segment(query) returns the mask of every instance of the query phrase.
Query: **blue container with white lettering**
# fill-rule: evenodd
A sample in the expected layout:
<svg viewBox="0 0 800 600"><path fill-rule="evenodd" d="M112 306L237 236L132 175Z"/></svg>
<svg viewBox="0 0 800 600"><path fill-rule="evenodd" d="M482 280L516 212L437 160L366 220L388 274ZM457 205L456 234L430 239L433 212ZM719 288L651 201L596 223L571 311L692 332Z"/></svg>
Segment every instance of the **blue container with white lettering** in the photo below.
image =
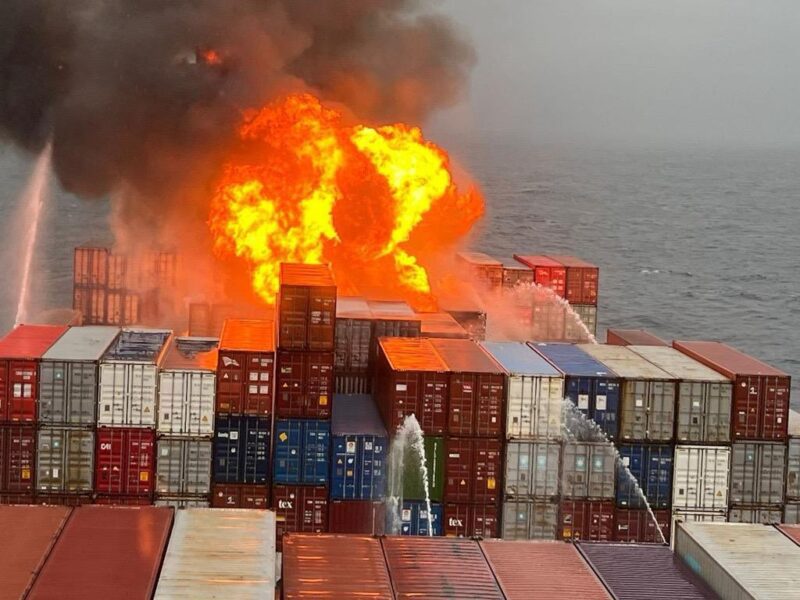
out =
<svg viewBox="0 0 800 600"><path fill-rule="evenodd" d="M326 420L298 419L284 419L275 421L274 441L274 466L273 479L275 483L292 484L327 485L329 476L330 446L330 422Z"/></svg>
<svg viewBox="0 0 800 600"><path fill-rule="evenodd" d="M632 444L618 446L623 465L626 465L644 493L652 509L662 509L670 507L671 501L673 474L673 447L669 445L655 445ZM617 503L619 507L634 508L645 508L645 504L636 490L634 483L623 468L618 468L617 479Z"/></svg>
<svg viewBox="0 0 800 600"><path fill-rule="evenodd" d="M231 483L264 484L268 482L271 419L262 417L233 415L217 415L215 422L213 479L215 483Z"/></svg>
<svg viewBox="0 0 800 600"><path fill-rule="evenodd" d="M404 501L400 513L400 535L413 536L443 536L443 505L438 503L431 503L431 516L430 523L433 533L429 534L429 523L427 507L425 501ZM393 531L393 520L396 516L387 511L387 531Z"/></svg>

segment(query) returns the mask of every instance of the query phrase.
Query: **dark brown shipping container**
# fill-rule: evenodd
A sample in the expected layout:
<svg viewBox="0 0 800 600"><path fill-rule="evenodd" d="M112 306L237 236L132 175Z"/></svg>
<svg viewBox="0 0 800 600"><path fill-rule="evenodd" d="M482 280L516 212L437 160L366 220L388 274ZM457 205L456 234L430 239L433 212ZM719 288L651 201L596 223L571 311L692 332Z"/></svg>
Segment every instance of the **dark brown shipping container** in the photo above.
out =
<svg viewBox="0 0 800 600"><path fill-rule="evenodd" d="M377 600L394 600L394 595L380 540L371 537L350 535L312 535L291 533L284 538L282 572L282 599L293 600L308 598L326 598L337 599L366 598Z"/></svg>
<svg viewBox="0 0 800 600"><path fill-rule="evenodd" d="M39 505L58 506L64 506L77 507L92 504L94 500L91 494L45 493L38 492L35 496L35 503Z"/></svg>
<svg viewBox="0 0 800 600"><path fill-rule="evenodd" d="M503 281L503 264L496 259L486 254L479 252L458 252L457 259L471 271L471 276L475 278L478 282L490 290L495 290L501 288Z"/></svg>
<svg viewBox="0 0 800 600"><path fill-rule="evenodd" d="M333 368L334 352L302 351L278 350L277 355L275 414L276 418L315 418L326 419L330 417L334 385Z"/></svg>
<svg viewBox="0 0 800 600"><path fill-rule="evenodd" d="M566 293L565 297L571 304L581 304L596 305L598 300L599 270L597 266L573 256L563 255L549 255L550 258L566 266Z"/></svg>
<svg viewBox="0 0 800 600"><path fill-rule="evenodd" d="M151 497L154 489L155 469L155 433L152 429L138 428L98 428L96 436L95 465L95 491L100 494Z"/></svg>
<svg viewBox="0 0 800 600"><path fill-rule="evenodd" d="M616 329L608 328L606 335L606 343L610 345L629 346L633 345L648 346L669 346L670 344L645 330L639 329Z"/></svg>
<svg viewBox="0 0 800 600"><path fill-rule="evenodd" d="M109 252L108 248L102 247L77 247L74 249L73 278L74 285L89 286L106 287L108 283L108 268Z"/></svg>
<svg viewBox="0 0 800 600"><path fill-rule="evenodd" d="M32 499L34 491L34 475L36 467L36 425L20 425L0 426L0 494L20 495Z"/></svg>
<svg viewBox="0 0 800 600"><path fill-rule="evenodd" d="M433 600L479 598L483 600L505 600L477 542L466 539L439 537L413 537L397 536L382 538L384 552L397 599L402 600L418 599Z"/></svg>
<svg viewBox="0 0 800 600"><path fill-rule="evenodd" d="M81 320L84 325L98 325L107 323L106 314L106 288L74 286L73 291L73 309L77 311L81 316Z"/></svg>
<svg viewBox="0 0 800 600"><path fill-rule="evenodd" d="M261 320L230 319L225 321L220 341L218 357L216 411L222 414L242 414L263 416L271 414L273 402L273 387L275 354L274 349L274 325L272 321Z"/></svg>
<svg viewBox="0 0 800 600"><path fill-rule="evenodd" d="M452 316L446 313L417 313L421 323L420 330L420 336L428 338L463 339L469 339L470 335Z"/></svg>
<svg viewBox="0 0 800 600"><path fill-rule="evenodd" d="M152 597L172 524L173 512L171 508L84 506L74 510L33 586L29 597L33 600L60 599L104 600L119 597L148 599Z"/></svg>
<svg viewBox="0 0 800 600"><path fill-rule="evenodd" d="M520 255L514 254L514 259L533 270L534 274L534 283L552 289L558 296L565 297L566 291L566 268L563 264L548 257L539 255Z"/></svg>
<svg viewBox="0 0 800 600"><path fill-rule="evenodd" d="M674 341L673 346L678 350L722 374L734 381L732 413L731 417L732 429L732 440L747 440L784 441L788 435L788 414L790 399L791 380L787 374L722 343L699 341Z"/></svg>
<svg viewBox="0 0 800 600"><path fill-rule="evenodd" d="M524 541L483 540L480 545L495 576L507 600L553 599L610 600L609 594L572 544L550 541L528 542Z"/></svg>
<svg viewBox="0 0 800 600"><path fill-rule="evenodd" d="M24 598L39 573L70 515L72 509L60 507L2 506L0 510L0 530L3 536L4 553L0 565L0 599L7 600Z"/></svg>
<svg viewBox="0 0 800 600"><path fill-rule="evenodd" d="M93 499L93 504L97 505L114 506L148 506L152 504L152 499L148 496L129 496L107 495L98 495Z"/></svg>
<svg viewBox="0 0 800 600"><path fill-rule="evenodd" d="M500 512L497 504L484 504L454 503L448 502L444 508L444 535L457 537L496 538L500 536L499 529Z"/></svg>
<svg viewBox="0 0 800 600"><path fill-rule="evenodd" d="M214 508L232 508L265 509L269 508L269 488L263 485L243 484L216 484L212 486L211 505Z"/></svg>
<svg viewBox="0 0 800 600"><path fill-rule="evenodd" d="M352 534L384 535L386 520L386 506L383 501L361 500L331 500L329 504L329 529L330 533Z"/></svg>
<svg viewBox="0 0 800 600"><path fill-rule="evenodd" d="M276 526L277 548L280 552L283 534L287 532L326 533L328 529L328 492L326 487L322 486L276 485L272 486L272 507L276 514Z"/></svg>
<svg viewBox="0 0 800 600"><path fill-rule="evenodd" d="M502 487L501 482L503 467L503 442L499 440L472 438L447 438L446 443L444 500L448 502L461 502L485 504L499 504Z"/></svg>
<svg viewBox="0 0 800 600"><path fill-rule="evenodd" d="M656 530L656 524L646 509L627 509L617 507L615 514L615 526L614 541L623 542L656 543L664 543ZM670 539L671 510L655 510L654 513L659 529L668 543Z"/></svg>
<svg viewBox="0 0 800 600"><path fill-rule="evenodd" d="M336 288L329 265L317 265L282 263L280 269L280 288L278 296L278 348L290 350L312 350L333 351L335 338Z"/></svg>
<svg viewBox="0 0 800 600"><path fill-rule="evenodd" d="M578 500L562 500L559 512L559 520L560 524L558 534L560 539L569 540L611 541L614 537L615 529L614 523L615 509L614 503L610 501Z"/></svg>

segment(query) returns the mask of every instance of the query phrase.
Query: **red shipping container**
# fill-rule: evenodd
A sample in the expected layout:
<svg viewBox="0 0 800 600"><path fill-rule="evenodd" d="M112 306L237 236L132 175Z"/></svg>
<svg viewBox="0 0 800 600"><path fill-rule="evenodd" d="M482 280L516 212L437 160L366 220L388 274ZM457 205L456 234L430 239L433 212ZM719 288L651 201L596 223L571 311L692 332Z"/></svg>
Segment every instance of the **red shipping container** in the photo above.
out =
<svg viewBox="0 0 800 600"><path fill-rule="evenodd" d="M563 500L560 505L560 518L559 535L560 539L570 540L613 541L615 530L614 524L615 510L614 502L609 501L573 500Z"/></svg>
<svg viewBox="0 0 800 600"><path fill-rule="evenodd" d="M788 417L791 383L790 377L785 373L722 343L702 341L673 341L673 347L734 381L731 426L732 440L748 440L783 441L788 437Z"/></svg>
<svg viewBox="0 0 800 600"><path fill-rule="evenodd" d="M269 488L263 485L243 484L216 484L212 487L211 506L214 508L236 508L259 509L267 509L269 505Z"/></svg>
<svg viewBox="0 0 800 600"><path fill-rule="evenodd" d="M431 342L450 372L449 387L448 434L455 436L468 436L502 438L504 434L505 374L503 369L476 343L470 340L455 340L435 339Z"/></svg>
<svg viewBox="0 0 800 600"><path fill-rule="evenodd" d="M92 504L93 500L92 496L88 494L59 494L37 493L35 497L35 503L41 505L69 506L74 507Z"/></svg>
<svg viewBox="0 0 800 600"><path fill-rule="evenodd" d="M427 338L381 338L379 353L377 403L387 430L394 431L402 424L406 416L414 414L426 435L437 435L445 432L448 418L448 382L449 376L446 366Z"/></svg>
<svg viewBox="0 0 800 600"><path fill-rule="evenodd" d="M94 500L93 504L100 505L125 506L147 506L153 504L150 498L146 496L96 496Z"/></svg>
<svg viewBox="0 0 800 600"><path fill-rule="evenodd" d="M283 533L290 532L323 533L328 532L328 492L325 486L309 486L279 485L275 484L272 489L272 505L276 515L276 523L277 547L280 552Z"/></svg>
<svg viewBox="0 0 800 600"><path fill-rule="evenodd" d="M669 346L670 344L645 330L608 329L606 336L606 343L610 345L628 346L631 345L656 346Z"/></svg>
<svg viewBox="0 0 800 600"><path fill-rule="evenodd" d="M583 304L596 305L598 300L599 270L597 266L572 256L562 255L549 255L550 258L566 266L566 293L565 297L571 304Z"/></svg>
<svg viewBox="0 0 800 600"><path fill-rule="evenodd" d="M95 491L99 494L106 494L126 496L149 496L153 493L155 432L151 429L137 428L98 428L97 435L95 462Z"/></svg>
<svg viewBox="0 0 800 600"><path fill-rule="evenodd" d="M445 536L492 538L499 538L499 510L496 504L448 503L444 506L444 532Z"/></svg>
<svg viewBox="0 0 800 600"><path fill-rule="evenodd" d="M280 288L278 296L278 347L282 349L334 351L334 332L336 309L336 287L329 265L294 264L282 263L280 269Z"/></svg>
<svg viewBox="0 0 800 600"><path fill-rule="evenodd" d="M277 395L275 403L275 415L279 418L316 418L325 419L330 417L334 385L334 352L295 351L279 350L277 354L277 366L276 375Z"/></svg>
<svg viewBox="0 0 800 600"><path fill-rule="evenodd" d="M20 495L32 498L34 491L34 476L36 465L36 429L34 425L9 425L0 427L0 494Z"/></svg>
<svg viewBox="0 0 800 600"><path fill-rule="evenodd" d="M329 504L329 533L353 534L384 535L386 520L386 505L383 501L361 500L331 500Z"/></svg>
<svg viewBox="0 0 800 600"><path fill-rule="evenodd" d="M38 367L41 356L54 344L67 328L62 326L32 325L18 325L0 341L0 423L9 423L24 422L35 423L37 418L38 378Z"/></svg>
<svg viewBox="0 0 800 600"><path fill-rule="evenodd" d="M222 414L270 415L272 411L275 351L274 344L274 325L272 321L262 320L228 319L224 324L220 340L218 357L216 411Z"/></svg>
<svg viewBox="0 0 800 600"><path fill-rule="evenodd" d="M566 297L566 267L559 262L548 257L539 255L520 255L514 254L514 259L531 268L534 273L534 283L551 289L558 295L562 297Z"/></svg>
<svg viewBox="0 0 800 600"><path fill-rule="evenodd" d="M614 541L625 542L664 543L656 530L656 524L646 509L632 509L616 508L615 515L615 526ZM659 529L668 543L670 539L671 510L655 510L654 513Z"/></svg>
<svg viewBox="0 0 800 600"><path fill-rule="evenodd" d="M498 440L469 438L448 438L446 442L445 475L446 473L444 496L446 502L467 502L485 504L499 504L501 489L501 479L503 467L503 442Z"/></svg>

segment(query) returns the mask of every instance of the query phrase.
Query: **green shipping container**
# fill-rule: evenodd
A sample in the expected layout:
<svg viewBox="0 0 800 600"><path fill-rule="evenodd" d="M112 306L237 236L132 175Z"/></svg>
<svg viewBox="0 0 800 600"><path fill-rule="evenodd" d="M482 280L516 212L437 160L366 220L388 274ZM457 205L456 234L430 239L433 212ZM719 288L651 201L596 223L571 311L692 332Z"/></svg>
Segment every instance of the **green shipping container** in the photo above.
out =
<svg viewBox="0 0 800 600"><path fill-rule="evenodd" d="M431 502L442 502L444 487L444 470L445 448L444 438L429 436L424 439L430 498ZM425 498L422 474L417 453L411 447L407 447L404 454L402 480L400 484L402 488L402 499L407 500L424 500ZM389 477L390 487L394 488L398 485L396 475L393 471L394 465L391 459Z"/></svg>

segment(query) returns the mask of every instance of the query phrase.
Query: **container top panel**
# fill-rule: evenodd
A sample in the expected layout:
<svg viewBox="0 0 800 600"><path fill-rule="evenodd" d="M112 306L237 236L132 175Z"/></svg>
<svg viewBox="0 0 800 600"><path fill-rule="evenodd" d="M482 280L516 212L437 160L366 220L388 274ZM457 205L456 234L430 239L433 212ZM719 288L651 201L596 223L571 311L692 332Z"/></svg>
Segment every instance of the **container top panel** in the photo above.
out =
<svg viewBox="0 0 800 600"><path fill-rule="evenodd" d="M447 367L438 354L429 340L422 338L380 338L379 343L393 370L404 371L447 372Z"/></svg>
<svg viewBox="0 0 800 600"><path fill-rule="evenodd" d="M280 279L281 285L317 287L335 287L334 279L329 265L315 264L281 263L280 268Z"/></svg>
<svg viewBox="0 0 800 600"><path fill-rule="evenodd" d="M442 336L456 338L467 338L468 335L466 331L452 316L446 313L441 312L437 313L416 313L421 322L421 334L424 336Z"/></svg>
<svg viewBox="0 0 800 600"><path fill-rule="evenodd" d="M508 374L513 375L552 376L561 376L560 372L543 357L522 342L481 342L481 346L501 365Z"/></svg>
<svg viewBox="0 0 800 600"><path fill-rule="evenodd" d="M596 269L599 268L595 265L579 258L569 255L549 255L550 258L566 267L592 268Z"/></svg>
<svg viewBox="0 0 800 600"><path fill-rule="evenodd" d="M376 318L391 319L417 319L419 318L414 311L406 302L400 301L372 300L368 300L368 304L373 314Z"/></svg>
<svg viewBox="0 0 800 600"><path fill-rule="evenodd" d="M663 370L677 378L686 381L697 381L723 383L731 382L729 378L669 346L645 346L631 345L626 347L641 356Z"/></svg>
<svg viewBox="0 0 800 600"><path fill-rule="evenodd" d="M640 379L672 381L676 378L634 352L623 346L596 344L580 344L578 347L608 367L619 376L626 379Z"/></svg>
<svg viewBox="0 0 800 600"><path fill-rule="evenodd" d="M220 350L248 351L253 352L274 352L275 348L274 338L275 334L274 322L269 320L227 319L224 324L219 343Z"/></svg>
<svg viewBox="0 0 800 600"><path fill-rule="evenodd" d="M123 329L121 333L103 356L103 361L110 362L117 361L126 362L157 363L166 346L171 334L170 330L150 329Z"/></svg>
<svg viewBox="0 0 800 600"><path fill-rule="evenodd" d="M507 257L503 257L499 259L505 269L511 269L525 271L529 271L532 269L527 265L523 264L517 260L513 258Z"/></svg>
<svg viewBox="0 0 800 600"><path fill-rule="evenodd" d="M352 535L311 535L290 533L283 538L282 581L283 599L288 600L303 598L368 598L378 600L393 600L394 596L380 541L375 537Z"/></svg>
<svg viewBox="0 0 800 600"><path fill-rule="evenodd" d="M732 379L739 375L787 376L787 374L763 362L720 342L706 341L673 341L673 347L703 362Z"/></svg>
<svg viewBox="0 0 800 600"><path fill-rule="evenodd" d="M464 373L489 373L504 374L503 368L482 349L478 344L471 340L453 339L434 339L430 341L450 371Z"/></svg>
<svg viewBox="0 0 800 600"><path fill-rule="evenodd" d="M363 297L347 296L337 298L336 315L336 319L372 319L373 315L368 302Z"/></svg>
<svg viewBox="0 0 800 600"><path fill-rule="evenodd" d="M42 356L43 360L66 361L99 361L117 337L121 331L118 327L100 326L70 327Z"/></svg>
<svg viewBox="0 0 800 600"><path fill-rule="evenodd" d="M542 255L522 255L514 254L514 259L527 266L532 268L539 267L563 267L563 264L549 257Z"/></svg>
<svg viewBox="0 0 800 600"><path fill-rule="evenodd" d="M625 342L625 345L670 346L667 342L647 331L642 329L625 329L609 328L607 331L607 337L615 337Z"/></svg>
<svg viewBox="0 0 800 600"><path fill-rule="evenodd" d="M573 545L561 542L543 542L484 540L480 544L507 600L528 600L534 598L580 598L584 600L611 600L609 594L576 550Z"/></svg>
<svg viewBox="0 0 800 600"><path fill-rule="evenodd" d="M783 524L781 525L777 525L777 527L781 532L792 540L796 544L800 547L800 525L791 525Z"/></svg>
<svg viewBox="0 0 800 600"><path fill-rule="evenodd" d="M0 340L0 358L9 359L39 359L65 332L67 328L63 326L37 325L18 325L13 330Z"/></svg>
<svg viewBox="0 0 800 600"><path fill-rule="evenodd" d="M355 434L381 436L386 438L387 434L372 396L359 394L338 394L334 396L332 409L331 428L333 435L344 435Z"/></svg>
<svg viewBox="0 0 800 600"><path fill-rule="evenodd" d="M466 262L476 265L498 267L502 266L502 263L496 259L484 253L480 252L465 251L457 254L458 258Z"/></svg>
<svg viewBox="0 0 800 600"><path fill-rule="evenodd" d="M528 343L532 348L547 359L566 376L616 378L617 376L612 370L573 344L555 343Z"/></svg>
<svg viewBox="0 0 800 600"><path fill-rule="evenodd" d="M218 358L217 339L213 338L180 337L173 340L167 352L162 368L166 370L189 370L216 371Z"/></svg>
<svg viewBox="0 0 800 600"><path fill-rule="evenodd" d="M790 437L800 437L800 413L792 409L789 410L788 425L788 433Z"/></svg>

